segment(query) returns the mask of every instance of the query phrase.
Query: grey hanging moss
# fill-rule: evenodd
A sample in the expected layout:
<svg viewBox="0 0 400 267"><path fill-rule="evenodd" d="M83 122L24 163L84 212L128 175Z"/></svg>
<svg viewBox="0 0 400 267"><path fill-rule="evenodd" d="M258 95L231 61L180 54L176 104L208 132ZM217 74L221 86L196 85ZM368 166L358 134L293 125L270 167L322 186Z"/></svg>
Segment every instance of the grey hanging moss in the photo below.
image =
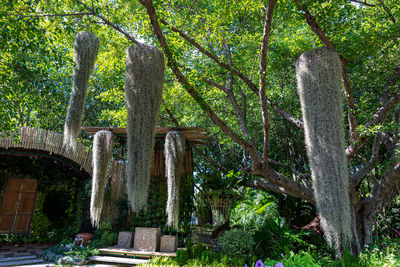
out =
<svg viewBox="0 0 400 267"><path fill-rule="evenodd" d="M348 181L349 177L345 149L345 139L343 117L343 96L341 80L342 76L342 65L339 56L335 51L325 48L317 48L301 55L296 64L298 88L303 116L307 151L310 164L315 198L325 236L329 244L334 247L339 255L345 246L349 247L352 235L351 216Z"/></svg>
<svg viewBox="0 0 400 267"><path fill-rule="evenodd" d="M111 131L101 130L96 133L94 137L93 146L93 170L92 189L91 194L90 213L92 225L96 227L99 225L100 220L103 207L104 199L105 189L107 178L108 168L110 164L112 157L112 153L114 144L113 139L113 135Z"/></svg>
<svg viewBox="0 0 400 267"><path fill-rule="evenodd" d="M168 197L166 209L167 217L167 225L175 228L176 229L178 228L179 216L179 197L180 179L182 164L184 159L185 151L185 137L181 132L177 131L170 131L166 136L164 153L165 153L166 174L168 182Z"/></svg>
<svg viewBox="0 0 400 267"><path fill-rule="evenodd" d="M127 55L125 84L125 97L126 105L128 110L127 114L127 162L126 171L128 199L131 209L135 212L146 208L151 167L154 144L154 138L156 119L158 115L162 99L162 91L164 75L164 57L161 51L156 48L149 45L141 44L136 44L128 48Z"/></svg>
<svg viewBox="0 0 400 267"><path fill-rule="evenodd" d="M76 36L74 44L74 61L76 65L74 70L73 85L69 103L68 111L64 127L64 145L69 149L75 149L76 145L76 140L80 132L82 117L83 117L86 98L89 79L91 74L98 54L99 46L99 38L94 34L86 32L79 32Z"/></svg>

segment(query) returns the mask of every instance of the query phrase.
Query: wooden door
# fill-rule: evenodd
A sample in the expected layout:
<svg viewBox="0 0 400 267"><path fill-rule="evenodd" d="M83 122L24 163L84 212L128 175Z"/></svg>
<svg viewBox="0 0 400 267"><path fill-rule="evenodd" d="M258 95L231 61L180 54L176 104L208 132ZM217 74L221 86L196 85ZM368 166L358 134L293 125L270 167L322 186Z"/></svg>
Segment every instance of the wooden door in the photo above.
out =
<svg viewBox="0 0 400 267"><path fill-rule="evenodd" d="M37 180L28 178L20 179L13 178L9 179L4 191L0 209L0 233L28 233L30 230L31 220L35 205L37 193L36 189L37 187Z"/></svg>

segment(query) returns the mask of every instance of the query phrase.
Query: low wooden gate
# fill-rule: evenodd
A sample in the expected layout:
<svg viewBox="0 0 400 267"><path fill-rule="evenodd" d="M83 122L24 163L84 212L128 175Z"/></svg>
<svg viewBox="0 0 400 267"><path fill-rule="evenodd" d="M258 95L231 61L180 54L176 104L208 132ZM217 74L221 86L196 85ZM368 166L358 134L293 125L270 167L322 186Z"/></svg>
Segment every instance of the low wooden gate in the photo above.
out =
<svg viewBox="0 0 400 267"><path fill-rule="evenodd" d="M30 230L31 222L36 200L37 192L37 180L29 178L20 179L16 178L8 179L8 181L4 191L0 209L0 233L28 233Z"/></svg>

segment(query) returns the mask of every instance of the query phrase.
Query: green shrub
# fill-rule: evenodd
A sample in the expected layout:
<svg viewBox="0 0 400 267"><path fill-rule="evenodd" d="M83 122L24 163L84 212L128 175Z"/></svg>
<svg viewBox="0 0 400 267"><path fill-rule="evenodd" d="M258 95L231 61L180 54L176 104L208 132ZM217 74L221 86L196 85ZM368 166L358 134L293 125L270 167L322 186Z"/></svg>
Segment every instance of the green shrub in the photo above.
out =
<svg viewBox="0 0 400 267"><path fill-rule="evenodd" d="M292 251L289 256L286 260L282 261L282 262L284 266L297 267L305 267L303 266L312 267L318 267L320 266L314 259L311 255L305 252L298 253L294 254Z"/></svg>
<svg viewBox="0 0 400 267"><path fill-rule="evenodd" d="M254 244L253 236L250 232L236 229L232 229L223 234L219 239L219 244L226 255L231 258L235 257L250 258L254 253Z"/></svg>
<svg viewBox="0 0 400 267"><path fill-rule="evenodd" d="M212 262L217 258L214 252L210 250L206 250L202 251L200 258L203 262L207 263L211 263Z"/></svg>
<svg viewBox="0 0 400 267"><path fill-rule="evenodd" d="M83 260L85 260L91 256L100 254L98 253L100 252L96 249L89 246L85 247L76 246L72 246L72 251L68 251L63 254L68 255L74 258L79 258Z"/></svg>
<svg viewBox="0 0 400 267"><path fill-rule="evenodd" d="M254 239L256 243L256 247L255 251L256 255L260 258L264 258L268 257L277 259L281 258L281 254L288 255L289 252L299 247L299 246L306 247L310 247L311 245L303 241L301 237L303 233L293 229L291 229L284 219L280 217L271 217L266 219L264 223L259 230L255 232Z"/></svg>
<svg viewBox="0 0 400 267"><path fill-rule="evenodd" d="M394 241L388 238L382 237L380 242L366 248L364 252L360 254L359 259L359 267L383 267L400 266L400 241Z"/></svg>

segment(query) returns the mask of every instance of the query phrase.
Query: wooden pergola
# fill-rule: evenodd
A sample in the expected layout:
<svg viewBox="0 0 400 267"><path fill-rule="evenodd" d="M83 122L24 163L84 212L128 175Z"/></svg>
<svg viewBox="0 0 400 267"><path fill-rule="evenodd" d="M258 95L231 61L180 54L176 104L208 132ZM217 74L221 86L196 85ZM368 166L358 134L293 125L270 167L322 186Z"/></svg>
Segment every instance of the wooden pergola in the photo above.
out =
<svg viewBox="0 0 400 267"><path fill-rule="evenodd" d="M190 127L166 127L162 128L155 128L155 135L156 141L160 141L165 139L166 134L171 131L180 131L185 136L187 143L193 143L202 144L207 143L208 136L206 128ZM93 136L97 132L101 130L107 130L112 132L115 136L120 137L125 141L127 137L127 133L126 128L112 127L82 127L82 130L86 133Z"/></svg>
<svg viewBox="0 0 400 267"><path fill-rule="evenodd" d="M171 131L179 131L186 137L186 150L183 162L182 161L181 175L187 179L193 174L192 153L192 147L196 144L207 144L209 137L205 128L191 127L165 127L163 128L156 128L155 133L155 143L152 162L150 171L152 183L162 184L165 188L164 192L167 192L167 183L165 169L165 165L164 144L167 133ZM117 200L123 197L125 190L125 184L122 179L115 178L117 179L112 179L111 189L110 191L111 195L110 200L114 200L106 204L103 209L103 217L114 217L118 215L115 213L117 209L113 203ZM123 146L125 145L127 137L127 132L126 128L110 127L82 127L81 129L87 134L93 136L99 131L103 130L107 130L113 133L117 137L118 141ZM116 165L112 171L115 172L115 177L124 177L125 173L125 163L117 159L116 161ZM119 152L124 154L124 149Z"/></svg>

